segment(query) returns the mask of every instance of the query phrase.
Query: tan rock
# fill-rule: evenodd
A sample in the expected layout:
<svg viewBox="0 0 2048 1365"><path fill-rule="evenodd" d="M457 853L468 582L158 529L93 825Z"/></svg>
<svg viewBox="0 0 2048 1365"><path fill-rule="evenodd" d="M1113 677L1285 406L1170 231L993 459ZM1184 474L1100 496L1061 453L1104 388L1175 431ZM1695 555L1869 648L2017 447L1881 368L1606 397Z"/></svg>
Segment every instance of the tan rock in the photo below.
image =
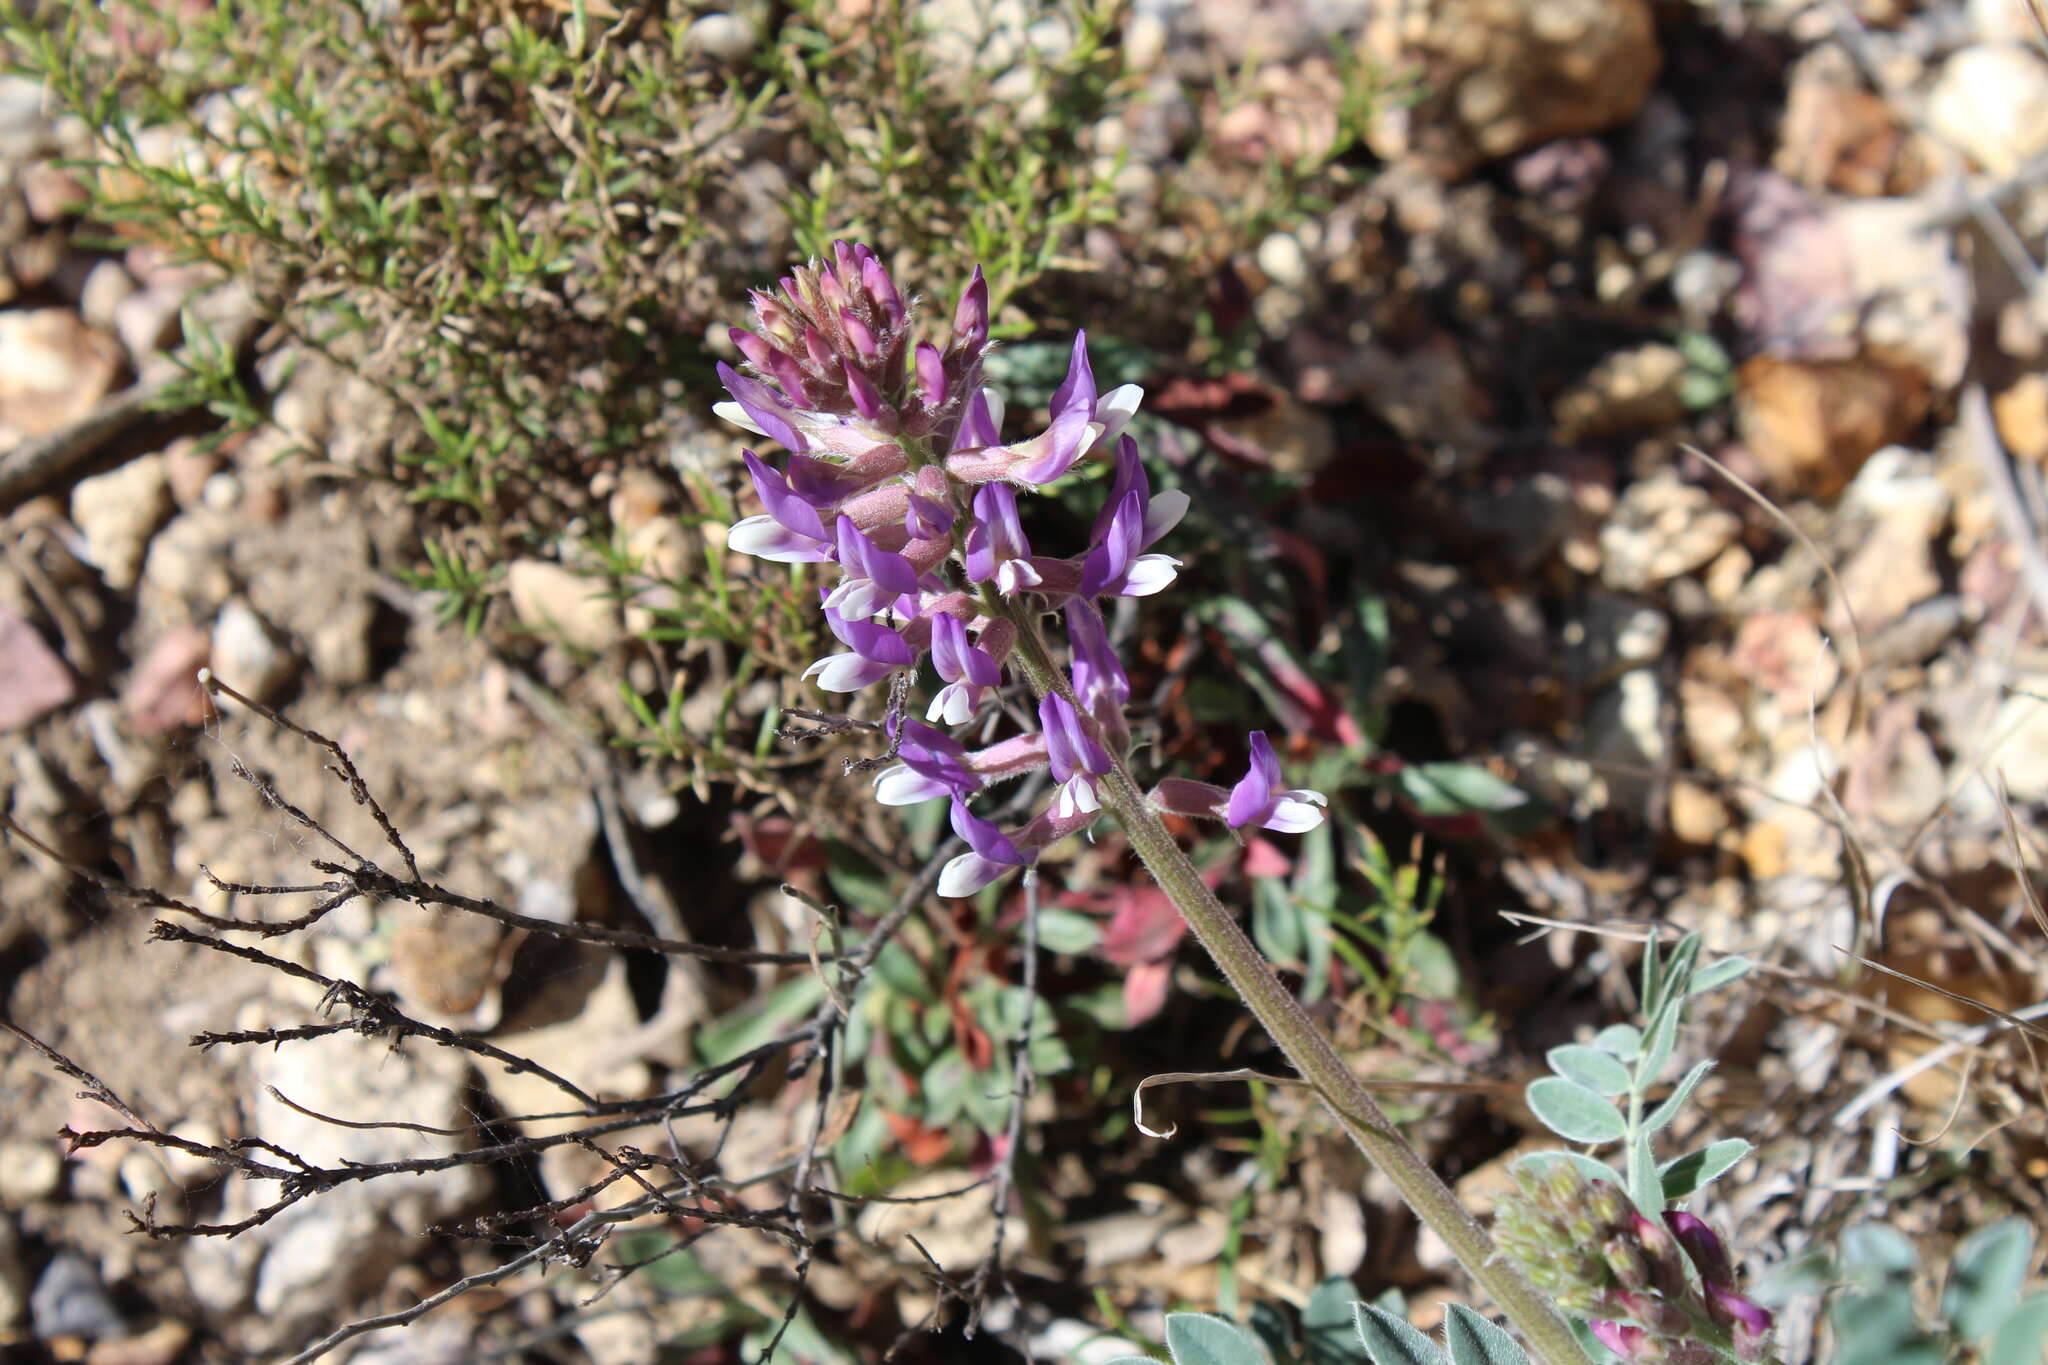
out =
<svg viewBox="0 0 2048 1365"><path fill-rule="evenodd" d="M1429 92L1415 108L1389 113L1372 134L1376 149L1389 156L1416 154L1447 179L1460 177L1478 164L1560 137L1599 131L1625 121L1641 107L1662 64L1650 5L1644 0L1429 0L1414 6L1393 6L1400 61L1420 67L1419 88Z"/></svg>
<svg viewBox="0 0 2048 1365"><path fill-rule="evenodd" d="M121 367L121 347L110 338L90 328L68 309L53 308L0 312L0 426L30 437L63 428L87 415L110 392Z"/></svg>
<svg viewBox="0 0 2048 1365"><path fill-rule="evenodd" d="M506 584L515 613L522 624L538 633L588 651L601 652L624 637L617 606L607 595L604 581L576 573L560 565L546 561L529 559L515 562L507 571Z"/></svg>
<svg viewBox="0 0 2048 1365"><path fill-rule="evenodd" d="M108 586L124 592L136 585L151 536L172 513L173 503L162 456L149 454L129 461L110 471L80 481L72 491L70 517L84 535L92 558Z"/></svg>
<svg viewBox="0 0 2048 1365"><path fill-rule="evenodd" d="M2014 455L2041 464L2048 464L2048 375L2035 371L2023 375L1993 399L1993 410L1999 434L2003 442Z"/></svg>
<svg viewBox="0 0 2048 1365"><path fill-rule="evenodd" d="M1717 505L1708 490L1682 481L1675 473L1665 471L1628 487L1599 533L1601 579L1611 588L1633 592L1648 590L1710 563L1734 541L1741 527L1735 514Z"/></svg>
<svg viewBox="0 0 2048 1365"><path fill-rule="evenodd" d="M1686 844L1704 847L1714 845L1730 822L1728 809L1718 796L1705 787L1689 781L1679 780L1671 785L1668 800L1668 820L1672 835Z"/></svg>
<svg viewBox="0 0 2048 1365"><path fill-rule="evenodd" d="M1752 358L1738 370L1737 418L1746 443L1777 488L1828 498L1843 489L1869 455L1908 436L1926 413L1929 398L1927 380L1917 372L1863 357L1834 361L1798 361L1763 355Z"/></svg>
<svg viewBox="0 0 2048 1365"><path fill-rule="evenodd" d="M1927 98L1927 118L1932 130L1994 176L2010 176L2025 162L2048 150L2048 63L2025 45L2001 43L1972 46L1957 53L1945 63Z"/></svg>
<svg viewBox="0 0 2048 1365"><path fill-rule="evenodd" d="M1673 346L1655 343L1612 354L1595 367L1584 379L1559 396L1552 408L1557 439L1566 446L1655 429L1677 422L1685 415L1681 387L1686 368L1685 357Z"/></svg>

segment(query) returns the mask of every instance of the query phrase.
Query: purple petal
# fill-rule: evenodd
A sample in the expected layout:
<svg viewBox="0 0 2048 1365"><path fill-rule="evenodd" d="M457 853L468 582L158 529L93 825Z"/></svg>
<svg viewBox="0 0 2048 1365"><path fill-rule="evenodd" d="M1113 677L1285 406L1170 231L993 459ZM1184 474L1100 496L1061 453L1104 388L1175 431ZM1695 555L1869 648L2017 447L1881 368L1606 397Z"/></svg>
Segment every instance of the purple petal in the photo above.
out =
<svg viewBox="0 0 2048 1365"><path fill-rule="evenodd" d="M879 353L877 343L872 331L851 309L841 309L840 321L850 343L861 360L870 363L876 360Z"/></svg>
<svg viewBox="0 0 2048 1365"><path fill-rule="evenodd" d="M783 416L781 403L766 385L741 375L722 361L715 366L718 376L730 395L765 434L792 451L800 453L807 449L806 441Z"/></svg>
<svg viewBox="0 0 2048 1365"><path fill-rule="evenodd" d="M945 613L937 613L933 616L930 650L934 668L942 679L949 683L961 680L966 674L965 654L969 646L964 625L957 618Z"/></svg>
<svg viewBox="0 0 2048 1365"><path fill-rule="evenodd" d="M1233 828L1262 823L1272 813L1275 787L1279 778L1278 763L1264 732L1253 732L1250 737L1251 755L1247 773L1232 789L1226 812L1226 821Z"/></svg>
<svg viewBox="0 0 2048 1365"><path fill-rule="evenodd" d="M742 450L743 458L760 501L770 516L792 532L823 542L829 541L816 509L790 486L787 480L750 450Z"/></svg>
<svg viewBox="0 0 2048 1365"><path fill-rule="evenodd" d="M842 363L842 369L849 393L856 410L862 418L870 422L878 422L888 412L878 392L866 375L849 361Z"/></svg>
<svg viewBox="0 0 2048 1365"><path fill-rule="evenodd" d="M1106 533L1085 559L1080 591L1083 596L1091 597L1103 594L1121 595L1125 578L1138 549L1138 540L1142 530L1143 508L1140 494L1133 490L1125 494L1110 522Z"/></svg>
<svg viewBox="0 0 2048 1365"><path fill-rule="evenodd" d="M1050 407L1051 414L1056 418L1071 412L1080 412L1084 423L1092 418L1097 394L1086 346L1085 330L1077 332L1073 345L1067 375L1052 397Z"/></svg>
<svg viewBox="0 0 2048 1365"><path fill-rule="evenodd" d="M958 303L952 325L952 348L978 351L986 342L988 333L988 287L978 264Z"/></svg>
<svg viewBox="0 0 2048 1365"><path fill-rule="evenodd" d="M830 343L824 335L815 325L807 324L804 331L803 339L807 355L813 364L822 370L829 372L835 359Z"/></svg>
<svg viewBox="0 0 2048 1365"><path fill-rule="evenodd" d="M906 315L906 310L900 295L890 275L879 259L870 253L862 260L860 276L866 292L880 303L891 326L900 326Z"/></svg>
<svg viewBox="0 0 2048 1365"><path fill-rule="evenodd" d="M984 387L977 390L970 401L953 446L955 450L990 447L1001 444L1000 417L996 410L996 401L988 388Z"/></svg>
<svg viewBox="0 0 2048 1365"><path fill-rule="evenodd" d="M1070 600L1066 610L1074 683L1077 694L1091 710L1104 703L1120 710L1129 698L1129 683L1108 637L1103 618L1091 602L1082 596Z"/></svg>
<svg viewBox="0 0 2048 1365"><path fill-rule="evenodd" d="M915 367L919 384L920 398L927 409L936 409L945 403L947 387L942 355L936 347L927 342L919 342L914 353Z"/></svg>
<svg viewBox="0 0 2048 1365"><path fill-rule="evenodd" d="M951 822L954 832L967 843L974 852L989 861L1012 866L1023 866L1029 861L1018 849L1011 839L993 824L973 814L962 800L954 799L951 810Z"/></svg>
<svg viewBox="0 0 2048 1365"><path fill-rule="evenodd" d="M918 494L911 494L905 521L906 530L911 538L923 540L937 539L948 534L955 519L953 509L944 503Z"/></svg>

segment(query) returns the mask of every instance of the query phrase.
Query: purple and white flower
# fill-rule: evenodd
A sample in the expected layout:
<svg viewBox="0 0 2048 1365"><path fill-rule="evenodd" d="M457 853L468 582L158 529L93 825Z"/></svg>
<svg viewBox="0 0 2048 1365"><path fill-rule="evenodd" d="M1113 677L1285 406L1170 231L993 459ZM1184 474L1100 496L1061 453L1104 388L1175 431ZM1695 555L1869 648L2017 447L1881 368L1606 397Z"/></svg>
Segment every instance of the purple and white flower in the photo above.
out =
<svg viewBox="0 0 2048 1365"><path fill-rule="evenodd" d="M951 614L937 614L932 617L931 655L935 669L945 684L932 701L925 719L961 726L973 718L986 691L1001 684L1002 669L986 651L970 643L964 624Z"/></svg>
<svg viewBox="0 0 2048 1365"><path fill-rule="evenodd" d="M1033 859L995 825L974 815L962 799L955 797L951 809L951 824L956 834L968 843L969 850L948 861L941 871L936 890L941 897L956 898L971 895L1016 868L1027 866Z"/></svg>
<svg viewBox="0 0 2048 1365"><path fill-rule="evenodd" d="M1031 547L1022 528L1013 492L1004 484L992 483L983 485L973 497L973 519L966 542L965 567L969 580L980 584L994 579L998 592L1007 597L1042 583L1043 578L1031 563Z"/></svg>
<svg viewBox="0 0 2048 1365"><path fill-rule="evenodd" d="M1284 833L1302 833L1315 828L1323 822L1326 800L1320 793L1303 789L1281 790L1279 762L1263 730L1250 734L1250 763L1246 775L1231 790L1226 809L1226 823L1234 829L1256 826Z"/></svg>
<svg viewBox="0 0 2048 1365"><path fill-rule="evenodd" d="M1052 776L1061 784L1053 809L1057 816L1064 818L1101 809L1095 780L1111 771L1113 762L1072 706L1057 693L1049 692L1041 699L1038 710Z"/></svg>
<svg viewBox="0 0 2048 1365"><path fill-rule="evenodd" d="M856 692L915 662L915 654L899 632L876 622L857 618L849 619L828 605L823 613L834 636L849 647L848 652L831 655L812 664L802 675L805 680L816 678L821 688L834 692Z"/></svg>

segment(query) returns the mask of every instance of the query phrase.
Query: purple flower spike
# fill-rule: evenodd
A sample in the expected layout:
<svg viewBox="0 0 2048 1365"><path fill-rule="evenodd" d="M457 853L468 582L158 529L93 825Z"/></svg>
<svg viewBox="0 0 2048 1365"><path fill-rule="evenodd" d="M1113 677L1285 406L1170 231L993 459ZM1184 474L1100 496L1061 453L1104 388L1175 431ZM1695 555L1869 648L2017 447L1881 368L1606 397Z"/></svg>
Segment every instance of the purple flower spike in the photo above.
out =
<svg viewBox="0 0 2048 1365"><path fill-rule="evenodd" d="M737 406L737 413L722 412L728 419L768 437L794 452L801 453L808 449L807 441L785 417L783 403L764 383L744 377L722 361L716 367L717 375Z"/></svg>
<svg viewBox="0 0 2048 1365"><path fill-rule="evenodd" d="M816 510L783 476L749 450L742 454L766 515L748 517L733 525L728 532L728 547L743 553L779 562L824 562L832 559L832 548Z"/></svg>
<svg viewBox="0 0 2048 1365"><path fill-rule="evenodd" d="M1039 718L1046 738L1048 763L1053 776L1062 786L1053 808L1056 817L1063 819L1098 810L1100 803L1094 779L1111 771L1110 756L1090 734L1077 712L1058 693L1048 693L1039 704Z"/></svg>
<svg viewBox="0 0 2048 1365"><path fill-rule="evenodd" d="M950 860L942 870L936 890L941 897L958 898L973 894L1014 868L1028 865L1031 860L1015 843L992 824L974 815L957 796L951 807L951 823L955 833L969 844L970 850Z"/></svg>
<svg viewBox="0 0 2048 1365"><path fill-rule="evenodd" d="M975 496L972 507L975 520L967 539L965 566L969 579L977 583L995 579L999 593L1009 596L1039 584L1043 579L1028 561L1032 551L1023 531L1012 491L1005 485L994 483L983 485Z"/></svg>
<svg viewBox="0 0 2048 1365"><path fill-rule="evenodd" d="M1148 596L1162 591L1174 581L1179 561L1163 554L1144 554L1145 502L1142 492L1134 490L1125 495L1112 517L1105 533L1084 559L1079 593L1087 597L1102 595L1131 597Z"/></svg>
<svg viewBox="0 0 2048 1365"><path fill-rule="evenodd" d="M979 707L984 691L1001 684L1001 669L987 653L970 642L964 624L951 614L935 613L932 617L931 651L934 667L946 684L935 697L927 713L927 720L960 726L970 721Z"/></svg>
<svg viewBox="0 0 2048 1365"><path fill-rule="evenodd" d="M920 342L914 350L914 361L919 387L919 398L927 410L934 410L942 406L946 400L947 386L942 355L936 347L927 342Z"/></svg>
<svg viewBox="0 0 2048 1365"><path fill-rule="evenodd" d="M989 324L988 311L989 297L987 283L978 264L958 303L952 324L952 338L948 350L979 352L987 341Z"/></svg>
<svg viewBox="0 0 2048 1365"><path fill-rule="evenodd" d="M843 514L836 523L838 558L844 577L825 599L825 605L850 619L870 617L886 609L894 599L917 590L917 572L903 555L880 549Z"/></svg>
<svg viewBox="0 0 2048 1365"><path fill-rule="evenodd" d="M1326 799L1322 794L1304 789L1278 790L1281 775L1278 760L1263 730L1250 734L1250 762L1247 774L1232 789L1226 811L1226 821L1233 830L1253 825L1285 833L1303 833L1322 823Z"/></svg>
<svg viewBox="0 0 2048 1365"><path fill-rule="evenodd" d="M806 352L812 364L820 369L829 370L833 364L835 357L828 339L816 326L807 324L804 331L803 339Z"/></svg>
<svg viewBox="0 0 2048 1365"><path fill-rule="evenodd" d="M980 788L980 779L963 765L964 746L941 731L915 721L903 721L897 756L900 763L881 772L874 781L876 798L881 804L898 806L916 804L945 795L964 799Z"/></svg>
<svg viewBox="0 0 2048 1365"><path fill-rule="evenodd" d="M1075 690L1082 703L1100 720L1106 711L1120 715L1130 696L1129 680L1110 642L1102 616L1089 599L1078 597L1070 600L1065 611L1072 657L1072 674Z"/></svg>
<svg viewBox="0 0 2048 1365"><path fill-rule="evenodd" d="M914 653L896 630L870 621L847 618L829 606L824 612L828 625L836 637L849 647L849 652L829 656L812 664L802 675L805 679L817 678L820 688L835 692L849 692L861 690L900 668L910 667L914 662Z"/></svg>

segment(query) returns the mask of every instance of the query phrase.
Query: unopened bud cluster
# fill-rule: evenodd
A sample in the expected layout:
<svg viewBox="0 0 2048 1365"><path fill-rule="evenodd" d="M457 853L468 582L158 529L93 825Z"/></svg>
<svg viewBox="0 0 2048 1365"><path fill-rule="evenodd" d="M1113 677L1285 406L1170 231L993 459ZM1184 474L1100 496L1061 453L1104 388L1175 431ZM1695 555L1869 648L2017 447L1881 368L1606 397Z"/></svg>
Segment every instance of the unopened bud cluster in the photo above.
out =
<svg viewBox="0 0 2048 1365"><path fill-rule="evenodd" d="M1642 1215L1617 1184L1587 1177L1569 1162L1557 1159L1533 1170L1524 1164L1513 1171L1518 1188L1500 1199L1495 1230L1497 1244L1536 1286L1564 1308L1589 1319L1595 1336L1623 1361L1705 1365L1732 1360L1748 1363L1771 1359L1771 1313L1737 1291L1732 1265L1720 1238L1695 1214L1667 1210L1659 1221Z"/></svg>
<svg viewBox="0 0 2048 1365"><path fill-rule="evenodd" d="M776 290L753 293L755 329L731 331L750 373L719 367L731 402L718 405L722 416L788 450L782 470L748 450L744 459L764 511L731 527L730 547L768 560L836 564L840 581L821 595L824 620L845 649L815 662L804 674L829 692L854 693L930 661L940 683L922 722L892 710L885 720L896 762L876 779L876 797L887 805L948 798L953 828L970 848L943 869L939 893L962 897L1033 861L1044 847L1089 825L1101 804L1098 788L1127 752L1129 681L1110 641L1099 605L1106 599L1154 595L1172 584L1180 562L1149 549L1179 523L1189 500L1179 491L1152 492L1134 440L1121 434L1143 395L1133 384L1098 393L1083 335L1076 335L1066 378L1052 396L1047 429L1020 443L1002 441L1003 399L982 382L989 329L987 286L978 268L959 298L945 345L918 337L916 301L904 296L872 250L835 242L832 259L793 270ZM1282 787L1277 757L1263 733L1250 736L1250 769L1231 790L1183 779L1164 782L1151 796L1156 808L1247 827L1299 833L1321 822L1323 796ZM1037 730L973 750L951 731L975 722L1006 677L1021 630L1036 633L1047 616L1064 623L1069 663L1060 685L1039 699ZM1087 546L1069 555L1044 555L1027 538L1017 502L1093 457L1109 463L1113 476ZM1058 786L1045 810L1007 831L972 811L970 801L992 783L1044 768Z"/></svg>

